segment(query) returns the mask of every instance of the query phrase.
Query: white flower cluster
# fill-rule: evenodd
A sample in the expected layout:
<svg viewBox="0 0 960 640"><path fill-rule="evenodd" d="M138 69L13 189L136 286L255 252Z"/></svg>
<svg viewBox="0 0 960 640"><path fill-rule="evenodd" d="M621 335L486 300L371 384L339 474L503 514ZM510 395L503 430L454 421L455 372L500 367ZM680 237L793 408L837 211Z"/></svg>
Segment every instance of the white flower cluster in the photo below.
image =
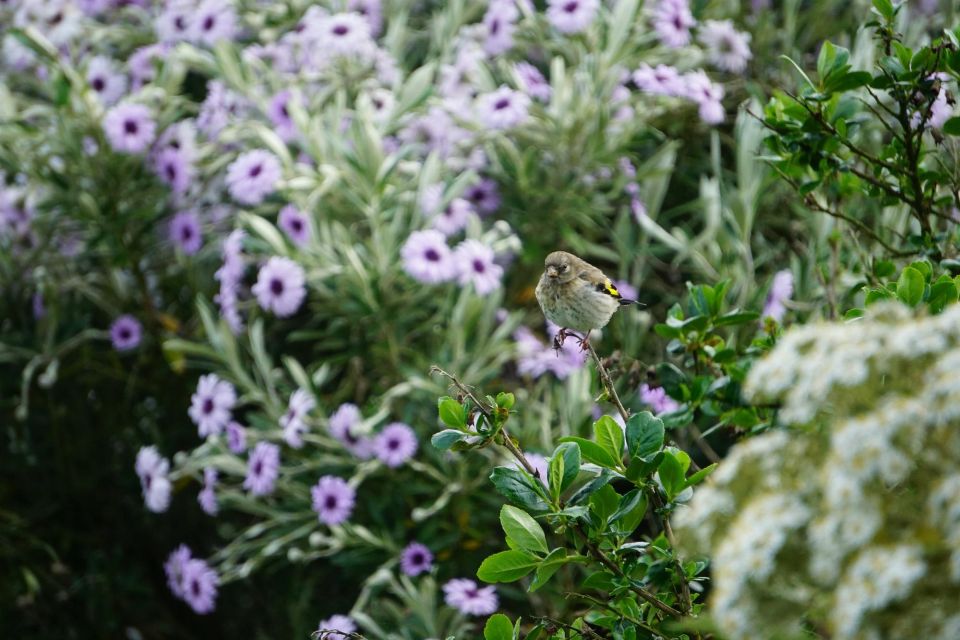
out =
<svg viewBox="0 0 960 640"><path fill-rule="evenodd" d="M960 375L960 305L936 317L915 318L897 304L873 308L862 320L853 323L808 325L791 329L768 357L754 366L745 387L749 398L781 403L780 420L796 429L768 432L737 445L686 509L681 506L674 519L682 545L711 555L714 591L708 600L711 614L725 635L734 638L792 637L805 629L824 629L835 639L898 637L959 637L960 617L947 615L960 609Z"/></svg>

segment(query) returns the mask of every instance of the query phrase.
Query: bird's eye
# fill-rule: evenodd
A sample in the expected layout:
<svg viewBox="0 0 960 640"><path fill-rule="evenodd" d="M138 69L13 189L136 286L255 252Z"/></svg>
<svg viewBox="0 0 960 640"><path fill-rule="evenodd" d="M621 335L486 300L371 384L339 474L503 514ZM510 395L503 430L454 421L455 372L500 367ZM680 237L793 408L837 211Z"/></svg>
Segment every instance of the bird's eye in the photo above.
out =
<svg viewBox="0 0 960 640"><path fill-rule="evenodd" d="M562 273L563 272L567 272L569 269L569 265L567 264L563 264L560 269Z"/></svg>

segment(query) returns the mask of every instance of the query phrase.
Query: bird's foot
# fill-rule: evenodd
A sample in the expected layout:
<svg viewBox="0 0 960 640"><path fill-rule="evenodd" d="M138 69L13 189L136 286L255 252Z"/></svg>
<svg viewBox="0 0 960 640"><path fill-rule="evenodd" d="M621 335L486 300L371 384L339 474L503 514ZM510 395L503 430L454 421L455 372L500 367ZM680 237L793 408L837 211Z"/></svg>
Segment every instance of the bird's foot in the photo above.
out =
<svg viewBox="0 0 960 640"><path fill-rule="evenodd" d="M554 338L553 347L558 356L560 351L562 348L567 337L573 335L565 328L560 328Z"/></svg>
<svg viewBox="0 0 960 640"><path fill-rule="evenodd" d="M580 346L580 351L582 352L586 351L590 347L589 342L589 338L590 334L588 330L583 337L576 336L578 341L578 345Z"/></svg>

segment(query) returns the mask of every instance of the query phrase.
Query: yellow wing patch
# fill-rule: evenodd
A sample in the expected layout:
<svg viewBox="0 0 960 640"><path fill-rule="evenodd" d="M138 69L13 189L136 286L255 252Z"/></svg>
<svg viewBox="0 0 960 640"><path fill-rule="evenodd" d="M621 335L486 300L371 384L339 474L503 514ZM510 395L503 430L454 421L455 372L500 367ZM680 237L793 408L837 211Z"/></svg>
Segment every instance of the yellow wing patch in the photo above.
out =
<svg viewBox="0 0 960 640"><path fill-rule="evenodd" d="M606 293L611 296L618 299L622 298L621 294L611 282L609 279L605 279L603 283L597 283L597 289L598 291Z"/></svg>

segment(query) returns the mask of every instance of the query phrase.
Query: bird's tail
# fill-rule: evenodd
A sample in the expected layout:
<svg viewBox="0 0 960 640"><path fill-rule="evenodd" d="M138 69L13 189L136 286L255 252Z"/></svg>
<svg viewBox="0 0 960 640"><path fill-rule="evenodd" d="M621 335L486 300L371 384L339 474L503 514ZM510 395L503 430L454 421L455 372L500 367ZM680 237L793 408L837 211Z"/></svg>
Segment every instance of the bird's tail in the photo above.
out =
<svg viewBox="0 0 960 640"><path fill-rule="evenodd" d="M639 305L641 307L646 307L647 305L636 300L632 300L624 298L619 298L618 301L621 306L627 306L633 304Z"/></svg>

